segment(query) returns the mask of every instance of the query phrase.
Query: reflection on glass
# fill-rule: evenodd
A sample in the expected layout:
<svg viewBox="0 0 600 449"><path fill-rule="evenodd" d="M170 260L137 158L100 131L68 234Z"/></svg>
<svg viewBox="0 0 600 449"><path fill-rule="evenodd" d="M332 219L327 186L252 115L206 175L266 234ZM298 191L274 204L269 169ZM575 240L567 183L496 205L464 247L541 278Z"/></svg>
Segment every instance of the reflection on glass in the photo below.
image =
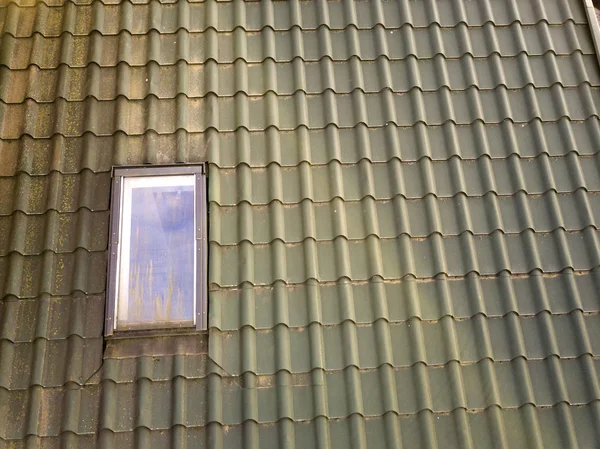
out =
<svg viewBox="0 0 600 449"><path fill-rule="evenodd" d="M123 238L121 254L118 323L127 326L145 323L155 323L167 325L193 321L194 313L194 193L193 176L171 176L165 177L125 179L124 191Z"/></svg>

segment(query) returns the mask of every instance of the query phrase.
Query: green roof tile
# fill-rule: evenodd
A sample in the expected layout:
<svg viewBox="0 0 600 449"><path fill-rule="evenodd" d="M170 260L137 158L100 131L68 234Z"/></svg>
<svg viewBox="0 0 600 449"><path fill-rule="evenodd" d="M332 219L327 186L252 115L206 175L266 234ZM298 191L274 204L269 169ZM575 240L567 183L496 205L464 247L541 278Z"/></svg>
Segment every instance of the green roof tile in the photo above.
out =
<svg viewBox="0 0 600 449"><path fill-rule="evenodd" d="M600 249L598 232L600 216L600 69L582 0L480 2L458 1L338 1L8 0L0 10L0 448L297 448L580 448L596 446L600 438ZM103 339L111 171L113 166L208 162L209 246L209 331Z"/></svg>

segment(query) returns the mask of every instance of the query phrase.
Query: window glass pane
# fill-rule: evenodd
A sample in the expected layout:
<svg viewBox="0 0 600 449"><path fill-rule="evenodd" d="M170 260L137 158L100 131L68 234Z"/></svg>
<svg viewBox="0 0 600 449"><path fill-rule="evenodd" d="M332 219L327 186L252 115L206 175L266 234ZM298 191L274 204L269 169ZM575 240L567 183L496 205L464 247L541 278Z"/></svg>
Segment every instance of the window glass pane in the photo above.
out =
<svg viewBox="0 0 600 449"><path fill-rule="evenodd" d="M172 325L183 322L194 322L195 277L194 192L194 176L162 176L153 177L125 178L122 221L122 239L120 259L117 327L152 323Z"/></svg>

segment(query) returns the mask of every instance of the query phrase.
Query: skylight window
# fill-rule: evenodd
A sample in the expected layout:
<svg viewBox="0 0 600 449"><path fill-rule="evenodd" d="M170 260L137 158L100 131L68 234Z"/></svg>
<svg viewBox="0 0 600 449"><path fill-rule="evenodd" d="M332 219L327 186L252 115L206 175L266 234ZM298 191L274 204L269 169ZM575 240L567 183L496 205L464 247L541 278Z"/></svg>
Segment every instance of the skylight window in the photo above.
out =
<svg viewBox="0 0 600 449"><path fill-rule="evenodd" d="M106 332L109 336L115 331L196 327L198 329L206 328L206 220L205 177L202 166L121 168L114 170L111 235Z"/></svg>

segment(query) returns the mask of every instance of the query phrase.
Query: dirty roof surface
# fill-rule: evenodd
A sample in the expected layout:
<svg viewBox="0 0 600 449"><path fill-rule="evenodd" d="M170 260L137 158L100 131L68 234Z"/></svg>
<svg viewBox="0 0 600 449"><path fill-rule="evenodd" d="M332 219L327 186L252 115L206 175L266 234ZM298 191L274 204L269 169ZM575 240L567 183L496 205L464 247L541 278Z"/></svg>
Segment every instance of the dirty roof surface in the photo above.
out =
<svg viewBox="0 0 600 449"><path fill-rule="evenodd" d="M600 237L597 230L600 219L600 72L582 0L478 1L305 1L251 2L4 0L0 12L0 448L194 448L442 448L594 448L600 440ZM110 179L112 165L209 161L209 331L201 334L103 341Z"/></svg>

